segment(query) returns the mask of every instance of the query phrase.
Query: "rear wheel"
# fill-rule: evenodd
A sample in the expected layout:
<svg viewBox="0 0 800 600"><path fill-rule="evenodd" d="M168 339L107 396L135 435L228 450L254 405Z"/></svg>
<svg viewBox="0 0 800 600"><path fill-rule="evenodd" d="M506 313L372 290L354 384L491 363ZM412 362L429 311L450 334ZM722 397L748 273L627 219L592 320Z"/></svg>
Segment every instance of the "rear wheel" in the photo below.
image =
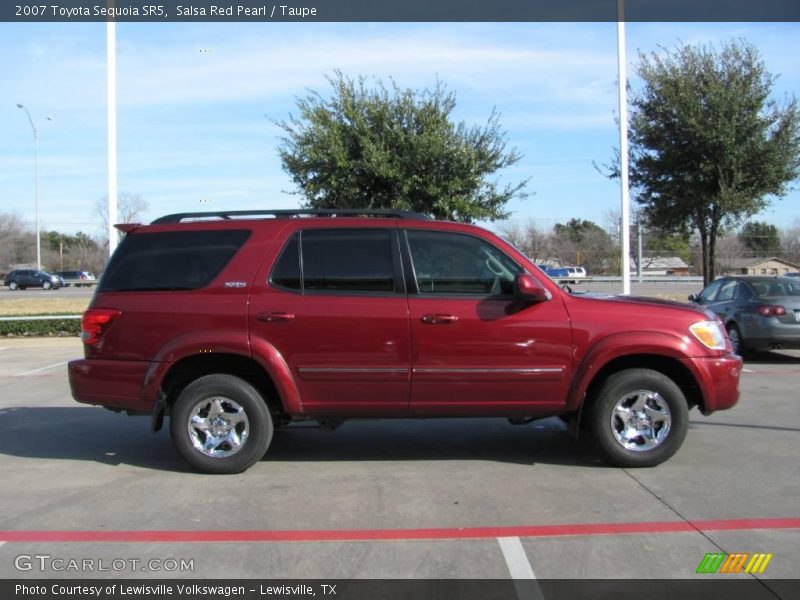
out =
<svg viewBox="0 0 800 600"><path fill-rule="evenodd" d="M215 374L202 377L189 384L179 395L172 409L170 427L172 438L177 450L192 467L201 472L219 474L232 474L244 471L262 458L271 442L273 431L273 424L265 401L255 388L243 379L228 374Z"/></svg>
<svg viewBox="0 0 800 600"><path fill-rule="evenodd" d="M740 331L738 327L735 323L732 323L727 326L727 332L732 348L733 353L738 355L743 356L746 351L746 348Z"/></svg>
<svg viewBox="0 0 800 600"><path fill-rule="evenodd" d="M684 395L675 382L662 373L648 369L629 369L610 376L603 385L589 408L589 423L594 439L611 462L620 467L648 467L657 465L671 457L682 445L688 429L688 405Z"/></svg>
<svg viewBox="0 0 800 600"><path fill-rule="evenodd" d="M11 291L15 291L19 289L19 286L17 282L16 281L12 281L10 282L9 282L8 286Z"/></svg>

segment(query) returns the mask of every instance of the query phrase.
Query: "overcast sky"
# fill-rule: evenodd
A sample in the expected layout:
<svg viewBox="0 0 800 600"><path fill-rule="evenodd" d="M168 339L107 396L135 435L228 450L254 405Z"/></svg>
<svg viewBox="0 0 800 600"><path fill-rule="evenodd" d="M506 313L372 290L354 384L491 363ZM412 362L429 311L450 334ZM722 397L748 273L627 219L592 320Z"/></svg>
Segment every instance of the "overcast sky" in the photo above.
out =
<svg viewBox="0 0 800 600"><path fill-rule="evenodd" d="M117 24L119 191L140 194L150 203L150 218L175 211L296 207L299 202L275 152L280 132L270 119L285 119L308 88L329 93L325 77L338 68L346 75L393 79L402 87L425 88L439 79L457 95L456 118L479 125L496 106L509 141L525 156L517 166L500 173L501 182L530 178L530 199L508 205L515 220L532 218L545 228L577 216L604 224L608 210L619 210L619 186L596 172L592 162L607 162L617 144L616 24L481 24L187 23ZM1 24L0 38L0 211L13 212L33 223L33 135L19 102L27 105L39 129L40 212L44 229L100 233L101 223L93 206L107 191L106 146L105 24ZM739 36L758 46L769 70L780 76L774 92L779 100L800 90L800 24L644 24L627 24L628 64L636 63L638 50L648 52L680 42L721 44ZM782 226L800 217L800 192L795 191L757 217Z"/></svg>

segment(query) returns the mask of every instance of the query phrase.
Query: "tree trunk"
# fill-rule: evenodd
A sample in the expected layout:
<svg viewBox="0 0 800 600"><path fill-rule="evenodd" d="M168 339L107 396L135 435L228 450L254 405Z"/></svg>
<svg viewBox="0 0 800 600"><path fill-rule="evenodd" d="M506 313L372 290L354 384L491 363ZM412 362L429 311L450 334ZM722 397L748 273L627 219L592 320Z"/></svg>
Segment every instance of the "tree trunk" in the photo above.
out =
<svg viewBox="0 0 800 600"><path fill-rule="evenodd" d="M701 266L703 278L703 287L707 286L709 282L708 275L709 271L708 264L708 243L706 230L704 224L697 228L699 229L701 248Z"/></svg>
<svg viewBox="0 0 800 600"><path fill-rule="evenodd" d="M709 234L709 270L708 283L712 282L716 277L716 259L715 255L716 251L717 225L716 223L712 223Z"/></svg>
<svg viewBox="0 0 800 600"><path fill-rule="evenodd" d="M720 219L718 205L716 202L712 205L710 219L708 228L709 250L709 272L708 283L712 282L716 277L716 243Z"/></svg>

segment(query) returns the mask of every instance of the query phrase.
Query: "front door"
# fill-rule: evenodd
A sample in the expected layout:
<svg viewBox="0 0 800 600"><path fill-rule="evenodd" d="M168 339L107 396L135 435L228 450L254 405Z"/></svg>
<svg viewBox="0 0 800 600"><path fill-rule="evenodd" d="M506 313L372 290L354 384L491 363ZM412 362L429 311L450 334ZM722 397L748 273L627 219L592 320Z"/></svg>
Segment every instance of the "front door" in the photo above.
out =
<svg viewBox="0 0 800 600"><path fill-rule="evenodd" d="M408 291L412 341L412 379L411 412L415 414L433 414L442 413L523 415L550 412L564 406L571 378L572 338L566 309L559 298L535 304L523 304L513 295L514 277L524 269L496 246L474 235L409 228L405 233L407 256L416 289Z"/></svg>

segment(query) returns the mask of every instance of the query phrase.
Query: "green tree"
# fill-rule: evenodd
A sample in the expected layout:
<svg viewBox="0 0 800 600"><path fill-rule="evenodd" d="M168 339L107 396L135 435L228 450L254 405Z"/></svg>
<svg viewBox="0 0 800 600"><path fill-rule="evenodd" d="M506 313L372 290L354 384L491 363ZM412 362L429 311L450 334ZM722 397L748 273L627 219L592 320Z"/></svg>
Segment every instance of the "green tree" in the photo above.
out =
<svg viewBox="0 0 800 600"><path fill-rule="evenodd" d="M521 156L515 149L507 150L506 134L500 127L498 113L493 110L484 126L470 126L463 122L455 123L450 119L456 104L456 96L438 81L433 88L424 90L400 89L393 81L390 89L379 80L373 88L367 87L365 78L349 79L337 71L335 77L327 78L334 91L329 99L314 91L297 101L299 116L276 122L285 133L278 150L284 169L289 173L309 208L364 208L413 210L439 218L468 222L505 218L504 206L510 199L527 197L524 191L527 181L501 186L489 178L502 169L517 164Z"/></svg>
<svg viewBox="0 0 800 600"><path fill-rule="evenodd" d="M757 256L773 256L781 251L781 242L779 232L776 226L765 222L753 221L745 224L739 233L739 237L744 245Z"/></svg>
<svg viewBox="0 0 800 600"><path fill-rule="evenodd" d="M653 229L645 229L643 232L643 251L649 256L667 257L676 256L687 262L691 262L691 246L689 234L665 232Z"/></svg>
<svg viewBox="0 0 800 600"><path fill-rule="evenodd" d="M552 243L554 253L560 260L568 263L573 262L577 265L584 266L588 272L596 274L609 271L609 260L619 252L611 235L603 228L592 221L574 218L569 220L566 224L558 223L553 226L554 239Z"/></svg>
<svg viewBox="0 0 800 600"><path fill-rule="evenodd" d="M648 55L641 54L637 70L644 83L643 89L631 95L630 141L631 183L646 218L653 227L668 231L697 230L700 240L705 283L714 279L714 258L717 239L724 227L732 227L763 209L769 203L768 196L783 196L800 168L800 131L796 99L792 97L782 106L769 98L776 78L767 71L755 48L743 41L733 41L716 54L712 48L685 46Z"/></svg>
<svg viewBox="0 0 800 600"><path fill-rule="evenodd" d="M554 232L557 237L571 241L580 244L589 236L593 234L598 234L610 237L607 231L593 221L573 218L565 224L557 223L554 227Z"/></svg>

